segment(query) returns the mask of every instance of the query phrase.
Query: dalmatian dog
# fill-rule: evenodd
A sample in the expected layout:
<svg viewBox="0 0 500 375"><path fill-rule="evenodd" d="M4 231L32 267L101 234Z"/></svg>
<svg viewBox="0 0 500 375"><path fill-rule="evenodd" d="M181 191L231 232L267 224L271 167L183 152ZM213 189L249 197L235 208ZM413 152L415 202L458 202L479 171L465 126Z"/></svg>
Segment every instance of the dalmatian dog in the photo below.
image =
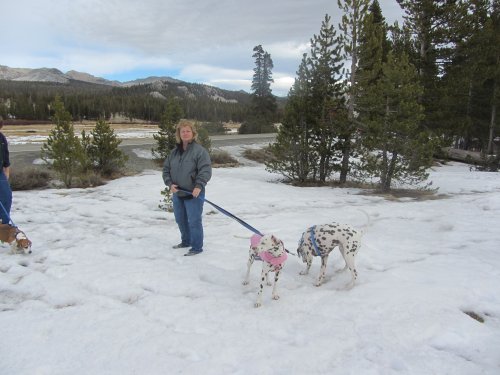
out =
<svg viewBox="0 0 500 375"><path fill-rule="evenodd" d="M251 237L251 243L249 253L249 258L247 264L247 271L246 276L243 282L243 286L249 284L250 269L255 259L261 259L262 263L261 280L260 287L254 307L260 307L262 304L262 295L265 281L268 286L272 285L268 279L269 272L275 272L273 289L272 290L272 297L274 300L278 300L279 296L276 291L279 275L287 258L286 251L283 242L273 235L269 234L261 236L256 234Z"/></svg>
<svg viewBox="0 0 500 375"><path fill-rule="evenodd" d="M321 258L321 266L319 276L315 284L318 287L323 283L326 271L326 266L329 254L337 247L339 247L340 252L346 264L343 270L349 269L352 278L348 288L353 287L357 277L357 271L355 267L355 256L361 245L362 232L346 224L330 223L331 224L317 225L306 230L302 235L298 245L297 254L306 265L306 269L300 272L301 275L307 275L311 267L313 257L318 256Z"/></svg>

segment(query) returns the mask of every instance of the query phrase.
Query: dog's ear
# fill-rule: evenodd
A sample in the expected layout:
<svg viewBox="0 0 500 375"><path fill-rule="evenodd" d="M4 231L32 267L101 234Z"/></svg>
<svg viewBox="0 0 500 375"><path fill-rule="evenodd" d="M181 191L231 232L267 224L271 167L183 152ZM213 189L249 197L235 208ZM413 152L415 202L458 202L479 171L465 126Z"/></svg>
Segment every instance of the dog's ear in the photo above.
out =
<svg viewBox="0 0 500 375"><path fill-rule="evenodd" d="M18 241L17 239L17 243L23 248L26 248L31 247L32 244L30 240L26 239L19 239Z"/></svg>
<svg viewBox="0 0 500 375"><path fill-rule="evenodd" d="M271 239L274 245L275 244L279 244L280 242L280 240L273 235L271 235Z"/></svg>

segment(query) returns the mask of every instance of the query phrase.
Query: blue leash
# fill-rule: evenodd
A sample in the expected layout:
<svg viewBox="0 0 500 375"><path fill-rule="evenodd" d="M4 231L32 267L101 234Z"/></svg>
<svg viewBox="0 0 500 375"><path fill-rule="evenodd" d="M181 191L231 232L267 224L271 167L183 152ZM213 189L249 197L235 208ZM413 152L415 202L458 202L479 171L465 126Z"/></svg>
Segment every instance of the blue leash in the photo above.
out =
<svg viewBox="0 0 500 375"><path fill-rule="evenodd" d="M0 200L0 205L7 218L8 218L10 223L12 223L12 226L17 228L17 225L14 223L9 214L5 208L2 202Z"/></svg>
<svg viewBox="0 0 500 375"><path fill-rule="evenodd" d="M214 203L203 197L197 197L200 199L211 205L222 213L231 218L235 220L248 229L258 235L263 236L263 234L259 231L238 217L219 206ZM187 191L183 189L176 189L179 191L192 195L192 192Z"/></svg>
<svg viewBox="0 0 500 375"><path fill-rule="evenodd" d="M248 229L258 235L263 236L265 235L261 233L261 232L233 214L212 202L207 199L203 197L198 197L198 199L202 199L204 202L208 203L225 215L235 220ZM187 194L192 195L192 192L190 192L186 190L178 188L177 190L183 192ZM285 248L285 251L290 254L294 256L296 256L296 255L292 253ZM262 260L257 256L255 259L258 260Z"/></svg>

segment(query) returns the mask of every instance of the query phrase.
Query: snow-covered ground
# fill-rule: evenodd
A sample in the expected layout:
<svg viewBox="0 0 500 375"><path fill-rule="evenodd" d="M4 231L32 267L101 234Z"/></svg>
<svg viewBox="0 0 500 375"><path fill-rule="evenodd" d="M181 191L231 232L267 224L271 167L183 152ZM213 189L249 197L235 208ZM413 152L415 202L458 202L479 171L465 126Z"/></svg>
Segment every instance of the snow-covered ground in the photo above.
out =
<svg viewBox="0 0 500 375"><path fill-rule="evenodd" d="M359 280L352 290L344 288L350 279L349 272L338 272L344 265L337 251L329 259L326 282L320 288L313 285L319 270L319 259L315 259L309 276L298 275L303 266L296 256L290 256L278 283L279 301L271 300L271 287L264 288L263 307L254 309L261 264L253 264L250 285L242 286L251 231L205 204L205 253L194 257L183 257L184 250L171 249L180 240L173 215L159 209L163 184L160 171L149 171L137 176L122 178L93 189L66 189L15 192L12 219L33 240L33 255L9 255L7 245L0 246L0 375L176 374L436 374L500 374L500 174L473 172L465 165L454 163L431 170L432 185L439 188L440 199L411 199L389 200L356 190L324 187L299 188L278 183L279 176L266 172L263 166L251 162L240 168L215 169L206 197L265 233L275 233L293 253L302 232L311 225L336 221L362 227L368 223L361 209L371 216L357 258ZM464 313L473 312L485 319L483 324Z"/></svg>
<svg viewBox="0 0 500 375"><path fill-rule="evenodd" d="M153 138L153 134L158 133L158 129L129 128L127 129L115 129L114 132L118 139L134 139ZM8 140L9 144L14 145L36 143L42 143L46 142L48 138L48 134L16 135L8 135ZM75 134L80 137L82 133L75 131Z"/></svg>

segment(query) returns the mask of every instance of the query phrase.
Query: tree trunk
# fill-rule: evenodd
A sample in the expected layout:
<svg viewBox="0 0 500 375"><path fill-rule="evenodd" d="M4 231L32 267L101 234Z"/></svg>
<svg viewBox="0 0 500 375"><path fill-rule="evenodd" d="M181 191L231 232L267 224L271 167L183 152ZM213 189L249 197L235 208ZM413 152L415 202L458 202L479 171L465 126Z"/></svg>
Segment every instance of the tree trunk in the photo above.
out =
<svg viewBox="0 0 500 375"><path fill-rule="evenodd" d="M321 182L325 182L326 180L326 158L324 154L322 154L321 156L320 154L319 172L319 181Z"/></svg>
<svg viewBox="0 0 500 375"><path fill-rule="evenodd" d="M340 184L345 184L347 180L347 178L349 167L349 160L351 148L351 144L348 136L344 141L344 146L343 144L342 151L343 155L341 165L340 178L339 180Z"/></svg>
<svg viewBox="0 0 500 375"><path fill-rule="evenodd" d="M385 193L391 190L392 177L393 177L397 160L398 153L397 152L393 152L389 167L388 167L385 180L382 189Z"/></svg>
<svg viewBox="0 0 500 375"><path fill-rule="evenodd" d="M301 123L303 132L302 139L302 164L304 181L305 181L309 178L310 174L310 159L309 135L307 127L307 123L304 117L301 118Z"/></svg>
<svg viewBox="0 0 500 375"><path fill-rule="evenodd" d="M491 115L489 131L489 136L487 152L489 155L493 154L493 141L496 119L496 94L497 88L496 81L493 89Z"/></svg>
<svg viewBox="0 0 500 375"><path fill-rule="evenodd" d="M380 172L380 187L381 187L383 191L386 184L386 181L388 177L388 164L387 151L384 149L382 153L382 164Z"/></svg>

